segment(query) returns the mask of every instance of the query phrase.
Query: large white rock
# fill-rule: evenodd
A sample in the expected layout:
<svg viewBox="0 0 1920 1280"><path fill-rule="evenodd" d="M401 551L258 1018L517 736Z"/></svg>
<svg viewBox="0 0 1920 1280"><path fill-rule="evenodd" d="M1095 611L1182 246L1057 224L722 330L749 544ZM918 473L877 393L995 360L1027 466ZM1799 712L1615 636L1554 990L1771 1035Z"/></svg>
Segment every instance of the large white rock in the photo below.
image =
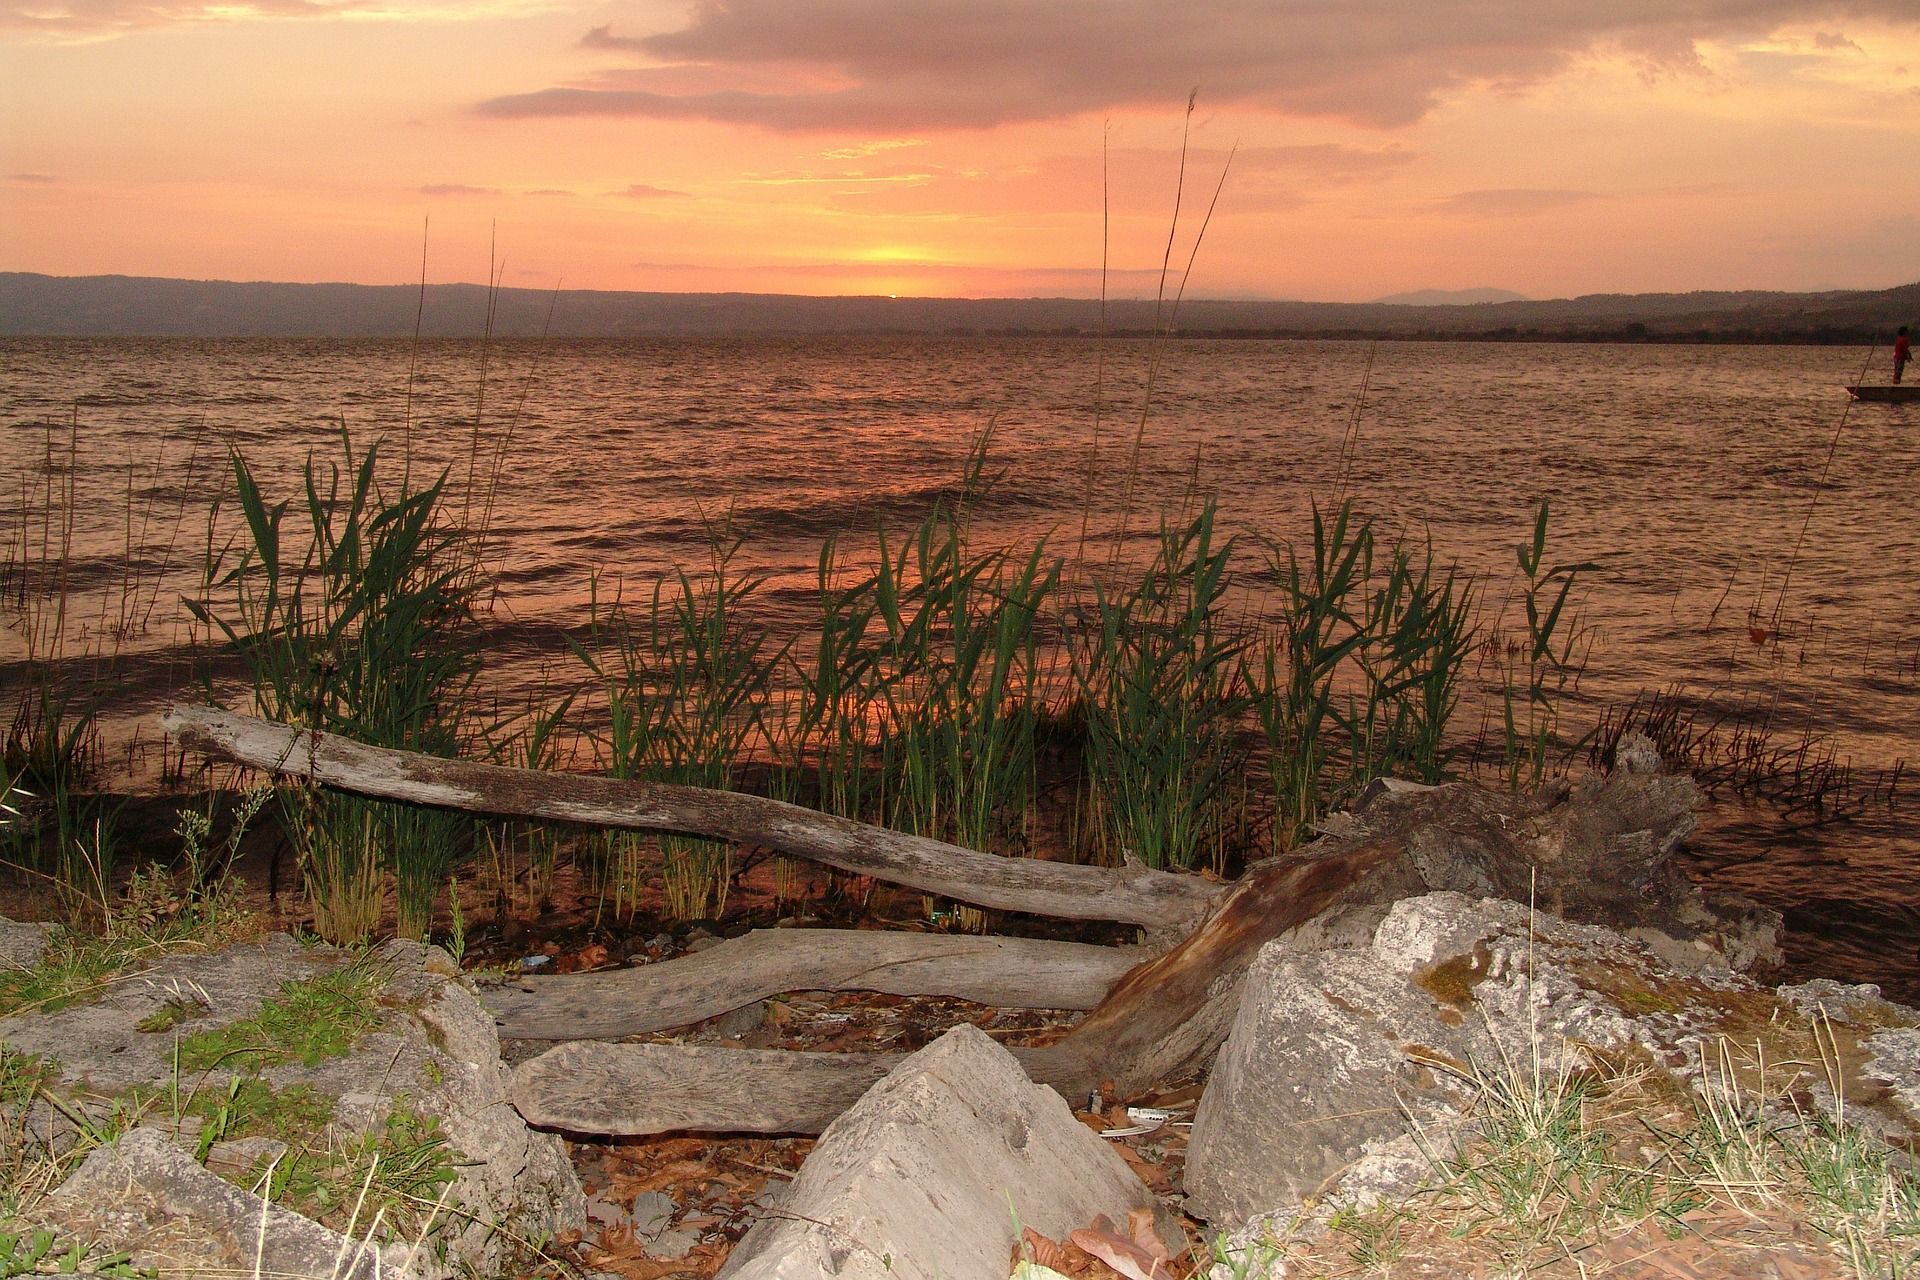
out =
<svg viewBox="0 0 1920 1280"><path fill-rule="evenodd" d="M779 1204L744 1236L721 1275L729 1280L784 1280L830 1276L846 1280L1005 1280L1018 1229L1027 1225L1058 1240L1102 1214L1122 1224L1129 1209L1160 1206L1107 1144L1074 1119L1060 1095L1029 1080L1012 1055L971 1025L961 1025L907 1059L829 1126ZM1163 1237L1178 1239L1163 1221Z"/></svg>

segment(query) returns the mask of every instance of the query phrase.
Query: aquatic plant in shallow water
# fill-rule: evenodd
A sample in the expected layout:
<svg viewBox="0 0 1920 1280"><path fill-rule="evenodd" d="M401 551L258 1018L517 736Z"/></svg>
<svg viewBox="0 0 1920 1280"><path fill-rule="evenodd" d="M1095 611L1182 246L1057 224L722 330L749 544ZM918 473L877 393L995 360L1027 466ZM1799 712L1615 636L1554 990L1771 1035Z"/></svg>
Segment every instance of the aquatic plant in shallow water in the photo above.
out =
<svg viewBox="0 0 1920 1280"><path fill-rule="evenodd" d="M606 756L612 776L730 790L750 747L762 737L771 678L779 659L764 628L752 620L747 607L765 578L739 574L732 566L740 542L724 522L710 530L710 560L705 572L696 577L681 571L655 584L646 613L636 616L616 600L603 611L595 604L592 648L576 645L576 653L604 689L608 714ZM659 840L667 914L680 919L715 919L724 909L733 873L732 848L723 841L664 835ZM637 904L647 837L617 832L607 838L605 877L614 894L616 911L629 915Z"/></svg>
<svg viewBox="0 0 1920 1280"><path fill-rule="evenodd" d="M1096 584L1094 602L1069 619L1068 652L1085 713L1091 791L1104 845L1152 866L1192 867L1202 853L1216 850L1227 831L1230 798L1247 760L1238 727L1253 699L1239 662L1247 644L1223 618L1234 540L1215 546L1215 511L1210 503L1189 523L1163 526L1156 555L1138 580L1119 592Z"/></svg>
<svg viewBox="0 0 1920 1280"><path fill-rule="evenodd" d="M444 519L445 474L421 489L406 476L389 488L380 482L378 443L359 455L343 430L338 461L308 458L302 469L304 503L269 502L239 451L230 459L246 535L219 546L211 522L201 600L187 602L197 620L215 629L246 663L255 711L271 719L337 733L373 745L444 755L457 754L480 660L474 623L481 581L477 534ZM423 938L435 895L471 832L471 820L459 815L296 787L282 793L289 832L300 857L320 936L339 943L366 938L378 924L384 871L392 869L398 890L398 932ZM296 535L287 518L292 509L305 519Z"/></svg>

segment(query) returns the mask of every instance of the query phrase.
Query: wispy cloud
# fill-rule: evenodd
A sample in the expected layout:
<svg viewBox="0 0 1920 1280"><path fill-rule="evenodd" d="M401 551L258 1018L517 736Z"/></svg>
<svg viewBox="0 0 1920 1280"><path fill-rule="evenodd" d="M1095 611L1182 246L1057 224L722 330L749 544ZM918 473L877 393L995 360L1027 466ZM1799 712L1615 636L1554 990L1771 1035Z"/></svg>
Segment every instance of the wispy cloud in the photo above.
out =
<svg viewBox="0 0 1920 1280"><path fill-rule="evenodd" d="M925 141L921 139L901 138L876 140L857 145L832 149L821 153L821 158L831 160L853 160L862 159L896 150L925 146Z"/></svg>
<svg viewBox="0 0 1920 1280"><path fill-rule="evenodd" d="M690 198L690 192L637 183L629 186L619 193L624 197L641 200Z"/></svg>
<svg viewBox="0 0 1920 1280"><path fill-rule="evenodd" d="M49 3L21 3L16 0L0 0L0 32L65 43L108 39L146 28L272 20L308 20L325 19L392 22L451 22L534 13L553 9L555 0L194 0L172 4L159 0L55 0Z"/></svg>
<svg viewBox="0 0 1920 1280"><path fill-rule="evenodd" d="M581 39L582 46L629 62L582 80L488 99L478 109L493 116L627 116L746 123L782 131L965 129L1182 100L1195 84L1209 102L1251 104L1298 116L1340 118L1375 126L1398 126L1421 118L1451 91L1476 83L1528 85L1593 52L1622 52L1656 72L1696 66L1699 41L1759 38L1793 21L1858 18L1920 27L1912 0L1694 0L1684 5L1547 0L1528 5L1488 5L1482 0L1352 0L1339 4L1285 4L1270 0L1052 0L919 0L695 0L683 27L640 35L597 26Z"/></svg>
<svg viewBox="0 0 1920 1280"><path fill-rule="evenodd" d="M1487 217L1528 217L1604 199L1600 193L1582 190L1512 188L1475 190L1457 193L1435 202L1434 211L1447 215Z"/></svg>
<svg viewBox="0 0 1920 1280"><path fill-rule="evenodd" d="M418 190L420 194L432 197L462 197L495 196L503 194L500 188L485 187L454 183L422 185Z"/></svg>
<svg viewBox="0 0 1920 1280"><path fill-rule="evenodd" d="M58 180L54 174L39 172L17 172L5 175L5 180L12 183L39 185L48 185L55 184Z"/></svg>

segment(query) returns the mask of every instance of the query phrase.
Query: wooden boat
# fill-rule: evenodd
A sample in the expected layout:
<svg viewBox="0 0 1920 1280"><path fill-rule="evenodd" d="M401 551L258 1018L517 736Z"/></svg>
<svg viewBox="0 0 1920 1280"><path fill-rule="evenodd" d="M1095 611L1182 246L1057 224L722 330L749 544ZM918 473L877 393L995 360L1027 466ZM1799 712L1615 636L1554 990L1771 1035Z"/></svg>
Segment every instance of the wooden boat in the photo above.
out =
<svg viewBox="0 0 1920 1280"><path fill-rule="evenodd" d="M1866 401L1896 403L1909 403L1920 402L1920 383L1908 384L1886 384L1852 385L1846 387L1847 392L1855 401Z"/></svg>

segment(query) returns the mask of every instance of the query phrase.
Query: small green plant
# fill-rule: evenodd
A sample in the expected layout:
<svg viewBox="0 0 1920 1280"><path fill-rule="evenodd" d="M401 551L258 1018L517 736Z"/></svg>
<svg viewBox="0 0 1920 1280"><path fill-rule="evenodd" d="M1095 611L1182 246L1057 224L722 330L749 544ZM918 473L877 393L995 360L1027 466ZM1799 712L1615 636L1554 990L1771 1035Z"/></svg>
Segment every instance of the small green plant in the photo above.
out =
<svg viewBox="0 0 1920 1280"><path fill-rule="evenodd" d="M460 903L458 877L450 877L448 887L450 925L447 937L447 950L457 966L461 965L466 955L467 939L464 917Z"/></svg>
<svg viewBox="0 0 1920 1280"><path fill-rule="evenodd" d="M252 1017L181 1039L176 1054L180 1070L192 1072L214 1069L251 1070L294 1061L311 1067L323 1059L346 1053L360 1038L378 1025L383 1015L376 999L384 977L378 965L362 960L337 967L307 979L286 982Z"/></svg>
<svg viewBox="0 0 1920 1280"><path fill-rule="evenodd" d="M456 1179L464 1157L448 1142L438 1120L397 1102L379 1129L330 1145L316 1141L296 1145L262 1171L266 1197L343 1231L367 1232L376 1221L384 1234L403 1239L422 1239L443 1216L446 1193Z"/></svg>
<svg viewBox="0 0 1920 1280"><path fill-rule="evenodd" d="M48 1230L39 1229L24 1233L0 1232L0 1278L47 1274L104 1276L124 1280L147 1280L158 1275L157 1270L135 1266L129 1253L103 1250L87 1243L65 1239Z"/></svg>
<svg viewBox="0 0 1920 1280"><path fill-rule="evenodd" d="M255 930L257 923L238 907L230 892L189 901L166 871L152 866L134 874L125 897L115 904L97 932L78 928L59 929L50 935L39 963L21 968L0 969L0 1016L31 1010L50 1011L95 997L127 966L174 952L208 950Z"/></svg>
<svg viewBox="0 0 1920 1280"><path fill-rule="evenodd" d="M1549 566L1546 559L1550 504L1543 499L1537 509L1531 539L1516 549L1527 634L1517 653L1511 645L1504 656L1502 714L1507 784L1515 788L1540 784L1556 756L1571 755L1581 744L1561 741L1559 707L1561 697L1582 671L1588 636L1577 615L1566 613L1580 574L1600 567L1590 562Z"/></svg>

